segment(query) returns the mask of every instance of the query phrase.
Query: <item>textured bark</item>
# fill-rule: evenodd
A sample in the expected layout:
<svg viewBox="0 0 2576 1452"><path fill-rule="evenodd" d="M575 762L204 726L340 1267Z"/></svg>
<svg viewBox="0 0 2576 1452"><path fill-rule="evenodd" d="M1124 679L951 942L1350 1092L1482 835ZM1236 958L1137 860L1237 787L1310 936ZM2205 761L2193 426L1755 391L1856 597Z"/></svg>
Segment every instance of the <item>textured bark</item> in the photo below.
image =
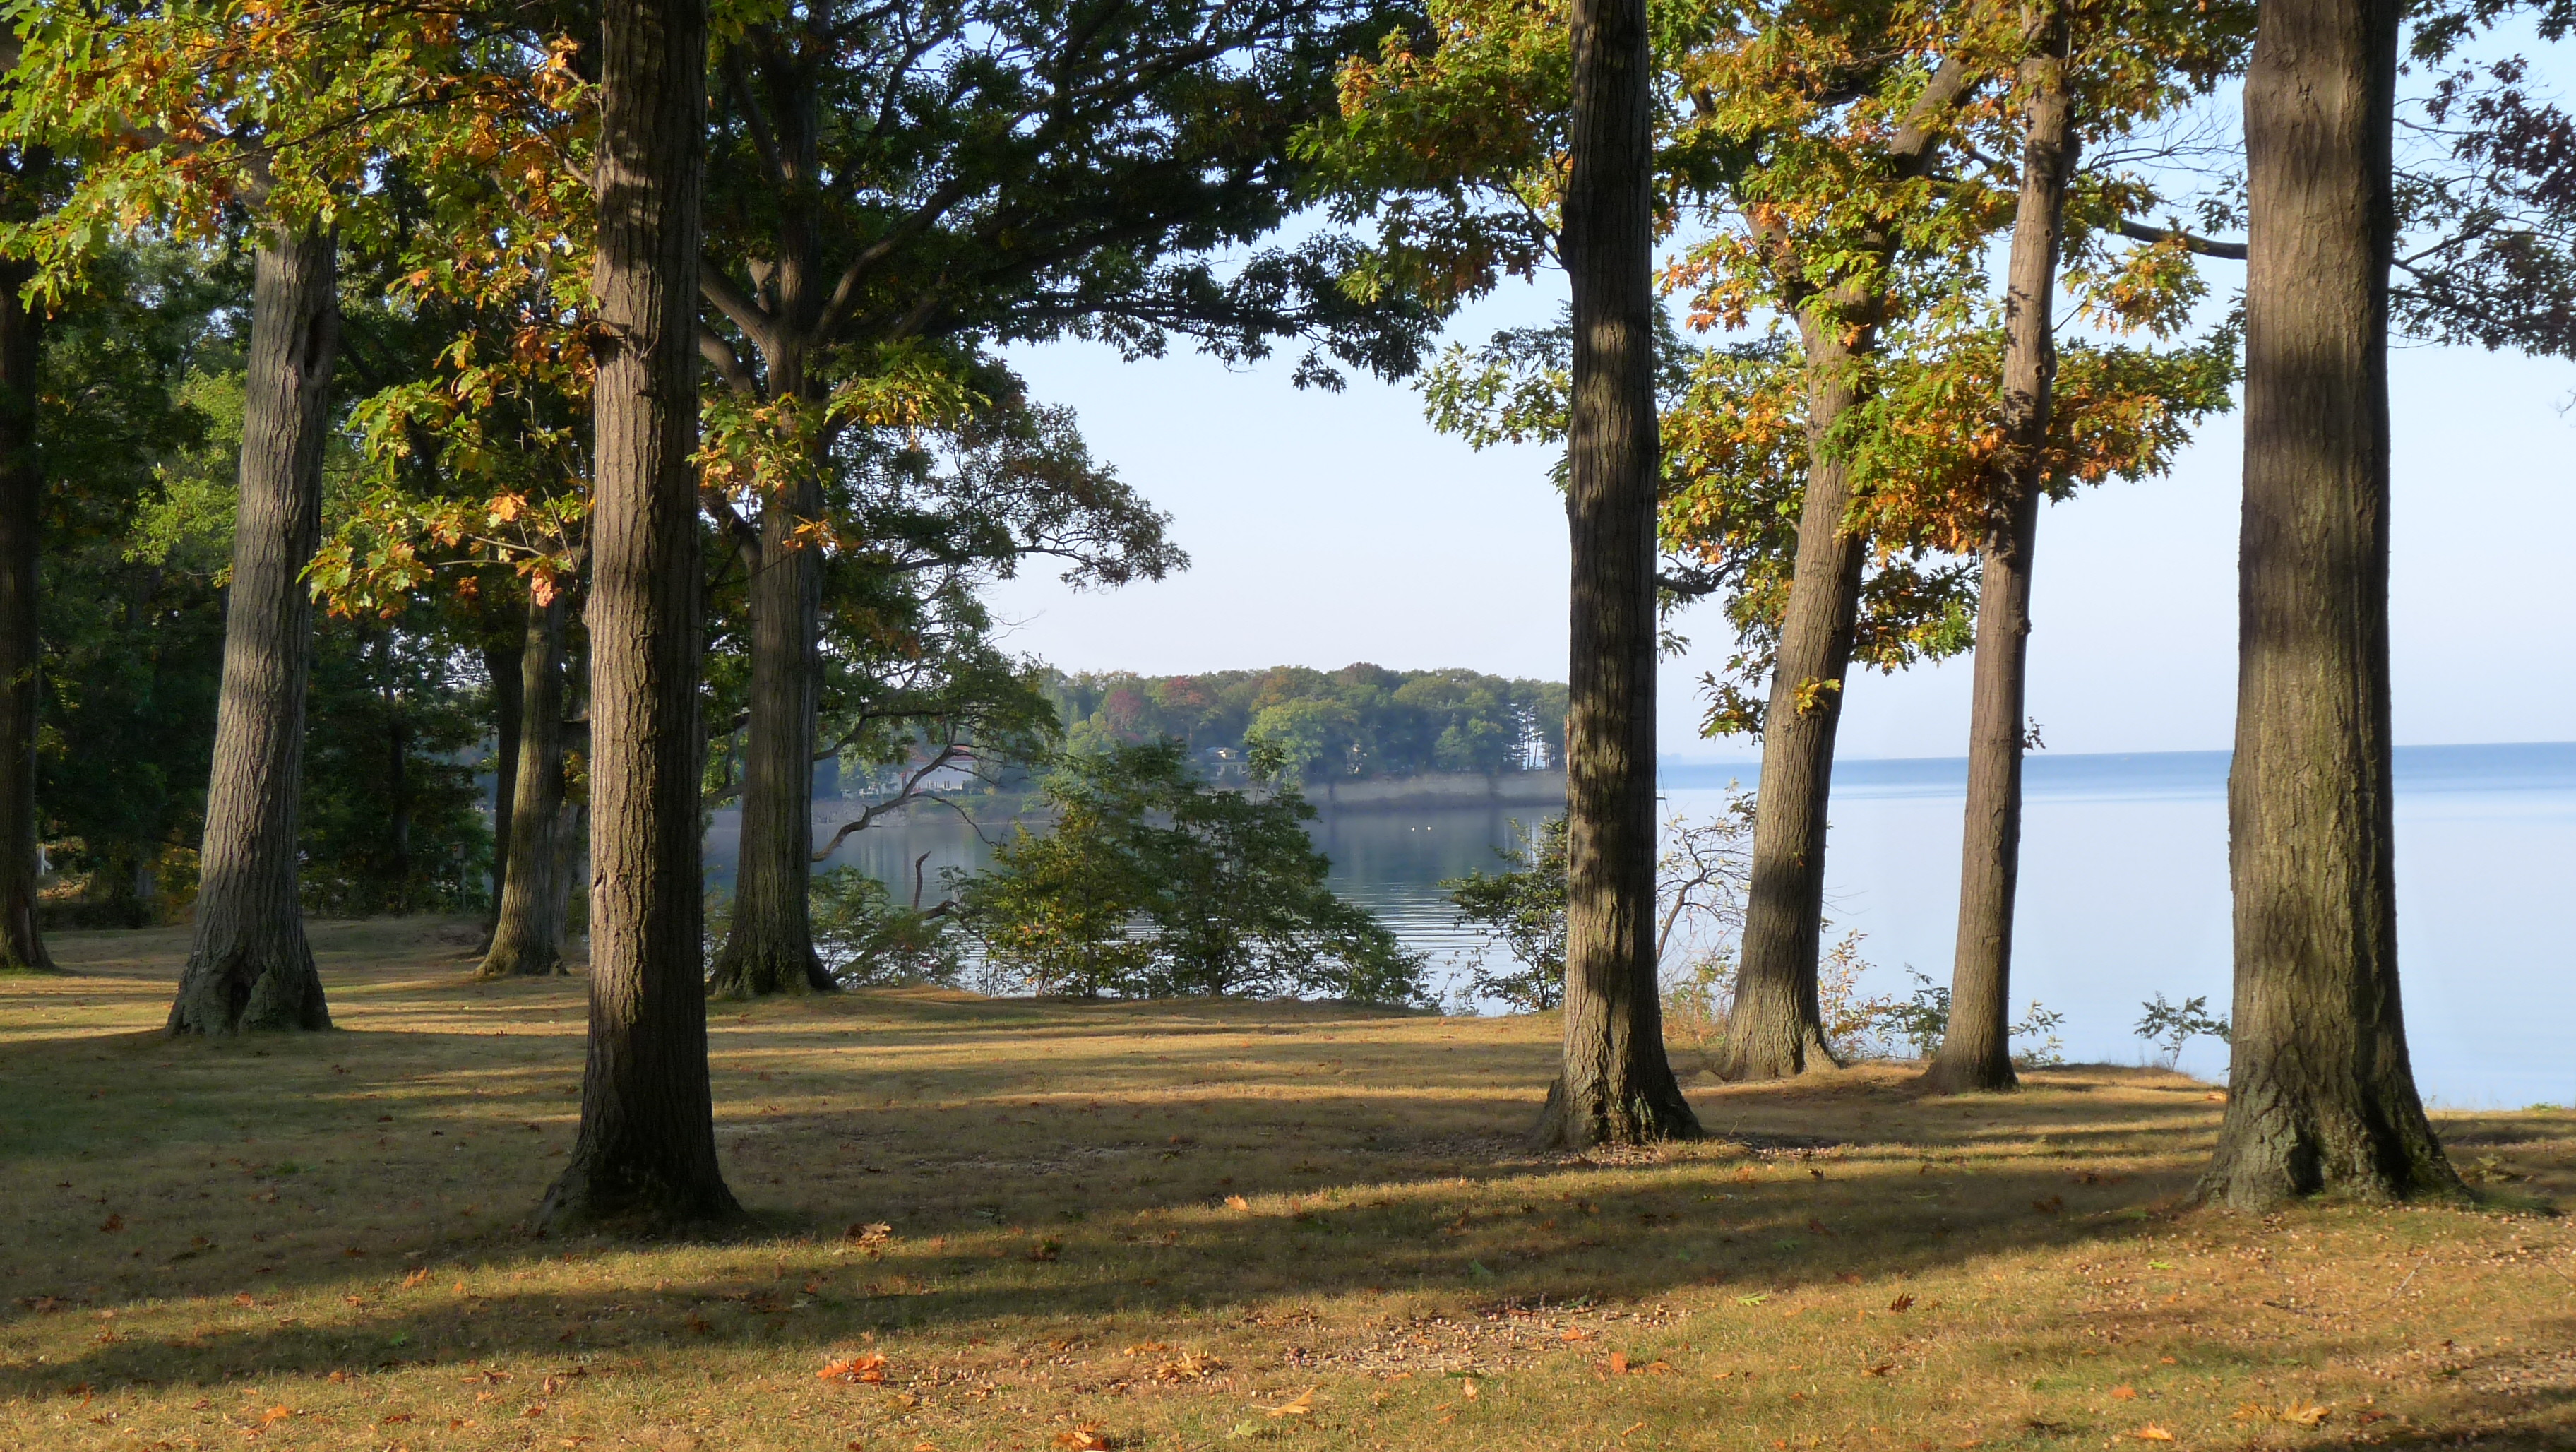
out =
<svg viewBox="0 0 2576 1452"><path fill-rule="evenodd" d="M2011 959L2022 817L2029 606L2035 525L2045 483L2041 453L2051 416L2056 363L2051 316L2065 200L2076 152L2066 72L2070 27L2063 4L2045 3L2023 9L2029 51L2020 67L2025 133L2021 186L2007 272L2006 341L2002 373L2002 419L2006 448L1998 467L1996 510L1982 542L1959 916L1948 1022L1924 1085L1935 1093L2011 1089L2017 1085L2008 1032Z"/></svg>
<svg viewBox="0 0 2576 1452"><path fill-rule="evenodd" d="M2203 1198L2251 1210L2326 1189L2382 1197L2461 1189L2417 1098L2404 1037L2396 952L2387 609L2388 532L2387 279L2392 253L2391 142L2399 5L2395 0L2261 0L2256 53L2245 84L2250 216L2237 733L2229 789L2235 960L2230 1094Z"/></svg>
<svg viewBox="0 0 2576 1452"><path fill-rule="evenodd" d="M772 500L761 516L759 560L751 582L751 678L735 889L730 930L713 969L711 992L734 998L835 989L812 943L809 898L813 845L812 789L820 676L818 647L821 576L819 551L798 544L797 524L821 516L820 491L809 479L788 496Z"/></svg>
<svg viewBox="0 0 2576 1452"><path fill-rule="evenodd" d="M329 423L328 388L337 346L336 239L328 230L279 226L257 251L236 529L221 682L191 951L169 1019L169 1031L226 1034L252 1030L330 1027L323 992L304 933L297 891L297 823L313 604L301 574L319 539L321 465Z"/></svg>
<svg viewBox="0 0 2576 1452"><path fill-rule="evenodd" d="M1811 455L1793 571L1766 712L1742 953L1726 1032L1716 1057L1720 1074L1732 1079L1782 1078L1836 1063L1822 1029L1818 969L1821 953L1824 854L1835 738L1855 637L1865 541L1845 523L1853 499L1848 463L1825 446L1826 435L1858 399L1852 386L1854 355L1838 326L1801 320L1808 372Z"/></svg>
<svg viewBox="0 0 2576 1452"><path fill-rule="evenodd" d="M1536 1141L1551 1148L1694 1137L1701 1129L1670 1068L1662 1037L1655 943L1655 531L1660 469L1652 352L1650 64L1644 0L1576 0L1571 13L1574 85L1562 249L1572 286L1573 358L1568 507L1572 557L1568 725L1567 941L1563 1063L1536 1128Z"/></svg>
<svg viewBox="0 0 2576 1452"><path fill-rule="evenodd" d="M589 606L592 842L590 1018L580 1126L569 1160L538 1213L543 1227L678 1230L731 1220L742 1213L722 1178L714 1144L706 1047L699 825L701 576L693 454L697 436L695 312L703 188L707 17L704 0L609 0L603 9L595 292L601 337L593 399L596 468Z"/></svg>
<svg viewBox="0 0 2576 1452"><path fill-rule="evenodd" d="M33 269L26 263L0 265L0 971L45 971L54 968L37 925L36 735L39 700L39 556L44 476L36 436L38 373L41 358L42 318L21 306L18 293Z"/></svg>
<svg viewBox="0 0 2576 1452"><path fill-rule="evenodd" d="M520 704L520 718L511 729L519 750L513 774L516 794L509 816L512 831L505 844L506 871L492 941L477 976L485 978L546 975L563 971L562 942L565 919L565 892L558 855L564 803L565 736L564 633L567 599L559 593L545 605L531 600L512 693Z"/></svg>
<svg viewBox="0 0 2576 1452"><path fill-rule="evenodd" d="M482 654L493 691L495 737L495 787L493 821L494 854L489 880L495 930L506 889L519 763L524 694L524 629L517 640L488 639ZM487 933L486 951L491 942Z"/></svg>
<svg viewBox="0 0 2576 1452"><path fill-rule="evenodd" d="M1821 292L1805 280L1795 243L1777 221L1756 218L1756 228L1779 252L1784 300L1799 319L1808 393L1809 460L1797 545L1766 708L1751 871L1739 969L1725 1035L1713 1058L1722 1076L1743 1080L1790 1076L1836 1063L1823 1031L1818 980L1830 787L1835 741L1855 641L1866 541L1849 522L1855 495L1851 469L1833 435L1846 414L1863 401L1858 382L1886 302L1873 285L1875 270L1860 266L1855 276ZM1972 85L1972 72L1956 59L1943 63L1886 149L1891 169L1899 178L1920 175L1937 155L1937 122ZM1884 261L1894 255L1892 234L1857 237L1855 249Z"/></svg>

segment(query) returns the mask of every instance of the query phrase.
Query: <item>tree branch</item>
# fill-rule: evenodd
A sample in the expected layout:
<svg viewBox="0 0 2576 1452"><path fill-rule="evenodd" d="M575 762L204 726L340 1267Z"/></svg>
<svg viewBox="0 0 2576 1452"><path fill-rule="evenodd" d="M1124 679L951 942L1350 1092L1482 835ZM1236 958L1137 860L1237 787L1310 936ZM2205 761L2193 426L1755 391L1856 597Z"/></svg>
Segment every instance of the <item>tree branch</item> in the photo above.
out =
<svg viewBox="0 0 2576 1452"><path fill-rule="evenodd" d="M2153 244L2179 239L2187 251L2199 255L2228 260L2243 261L2247 258L2247 244L2216 241L2181 232L2123 220L2114 228L2121 237Z"/></svg>

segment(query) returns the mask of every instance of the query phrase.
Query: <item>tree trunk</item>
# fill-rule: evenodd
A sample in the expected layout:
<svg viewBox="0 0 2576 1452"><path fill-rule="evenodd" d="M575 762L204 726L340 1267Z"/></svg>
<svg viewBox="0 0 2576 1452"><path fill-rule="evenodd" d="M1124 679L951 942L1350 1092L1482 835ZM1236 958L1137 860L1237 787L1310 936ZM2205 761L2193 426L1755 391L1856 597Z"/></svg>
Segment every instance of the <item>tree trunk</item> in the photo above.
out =
<svg viewBox="0 0 2576 1452"><path fill-rule="evenodd" d="M498 638L487 638L483 653L494 704L495 756L495 783L492 838L494 846L490 878L493 933L487 937L486 952L496 931L505 892L512 836L525 692L525 630L516 645Z"/></svg>
<svg viewBox="0 0 2576 1452"><path fill-rule="evenodd" d="M312 596L300 576L319 539L321 461L329 425L328 391L337 345L336 239L327 228L278 225L257 253L233 567L192 948L169 1019L169 1031L226 1034L252 1030L330 1027L323 991L304 933L298 898L297 817L312 633Z"/></svg>
<svg viewBox="0 0 2576 1452"><path fill-rule="evenodd" d="M1998 467L1998 495L1982 548L1960 906L1949 1016L1940 1048L1923 1081L1933 1093L2011 1089L2017 1085L2008 1032L2011 956L2021 825L2029 605L2035 524L2045 482L2042 452L2050 419L2056 363L2051 315L2065 198L2076 149L2066 71L2071 26L2061 0L2045 0L2023 11L2028 52L2019 69L2025 108L2025 155L2007 278L2002 406L2006 451Z"/></svg>
<svg viewBox="0 0 2576 1452"><path fill-rule="evenodd" d="M1567 941L1563 1064L1535 1131L1544 1148L1696 1137L1700 1127L1671 1070L1663 1042L1655 943L1655 692L1658 640L1654 585L1660 468L1653 361L1651 65L1643 0L1575 0L1571 19L1574 91L1562 248L1572 286L1574 348L1568 508L1572 553L1568 737Z"/></svg>
<svg viewBox="0 0 2576 1452"><path fill-rule="evenodd" d="M1821 954L1824 865L1834 745L1855 638L1865 541L1847 521L1852 501L1850 466L1829 439L1838 422L1858 401L1853 376L1860 363L1840 324L1801 317L1809 386L1810 459L1797 548L1765 717L1750 880L1739 971L1724 1037L1715 1057L1722 1076L1745 1080L1790 1076L1836 1063L1822 1028L1817 972Z"/></svg>
<svg viewBox="0 0 2576 1452"><path fill-rule="evenodd" d="M715 965L710 991L732 999L837 988L812 944L809 901L813 846L813 779L820 668L818 649L821 576L820 551L799 537L798 525L822 514L820 490L809 477L786 496L772 499L762 513L759 565L751 581L751 679L734 903L730 932Z"/></svg>
<svg viewBox="0 0 2576 1452"><path fill-rule="evenodd" d="M55 968L40 934L36 916L39 837L36 797L40 649L38 614L41 589L39 567L44 476L36 429L43 319L23 307L18 296L33 268L28 263L0 265L0 971L50 971Z"/></svg>
<svg viewBox="0 0 2576 1452"><path fill-rule="evenodd" d="M521 718L510 727L520 753L514 769L516 796L510 810L511 835L504 846L507 866L492 943L476 976L489 979L563 972L561 947L565 920L564 893L557 860L564 792L565 692L563 662L566 595L559 593L542 606L531 599L512 694L521 704Z"/></svg>
<svg viewBox="0 0 2576 1452"><path fill-rule="evenodd" d="M603 7L595 290L601 337L593 396L596 460L590 638L592 860L590 1021L580 1128L568 1162L537 1215L544 1228L678 1229L731 1220L742 1213L722 1178L712 1132L703 968L699 783L703 731L698 709L702 614L696 472L691 463L697 437L696 306L703 190L707 19L705 0L611 0Z"/></svg>
<svg viewBox="0 0 2576 1452"><path fill-rule="evenodd" d="M2396 952L2387 609L2389 454L2386 365L2387 281L2393 243L2391 142L2399 6L2395 0L2260 0L2256 53L2245 86L2250 200L2238 723L2229 790L2235 957L2230 1093L2214 1159L2199 1188L2204 1200L2250 1210L2330 1188L2375 1197L2461 1189L2416 1096L2403 1029Z"/></svg>

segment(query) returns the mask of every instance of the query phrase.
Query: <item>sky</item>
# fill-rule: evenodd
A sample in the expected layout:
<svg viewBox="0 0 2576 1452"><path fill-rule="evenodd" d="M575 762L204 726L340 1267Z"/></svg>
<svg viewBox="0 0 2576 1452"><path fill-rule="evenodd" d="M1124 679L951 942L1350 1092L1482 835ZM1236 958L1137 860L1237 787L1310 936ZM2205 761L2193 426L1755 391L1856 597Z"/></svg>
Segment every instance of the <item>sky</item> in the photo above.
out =
<svg viewBox="0 0 2576 1452"><path fill-rule="evenodd" d="M1361 660L1392 668L1464 667L1507 676L1565 679L1567 541L1546 448L1471 449L1430 429L1413 388L1355 377L1341 394L1295 389L1285 359L1237 370L1194 354L1131 363L1093 344L1058 344L1015 351L1035 398L1075 408L1092 450L1168 514L1192 567L1168 581L1079 593L1039 570L994 592L1013 647L1062 669L1165 674L1288 664L1330 669ZM2393 355L2394 503L2391 616L2396 742L2403 744L2576 740L2576 679L2564 630L2576 593L2575 366L2459 349L2408 348ZM2071 753L2224 749L2232 734L2239 414L2211 421L2166 478L2103 485L2045 511L2036 541L2030 706L2049 750ZM1971 663L1965 659L1852 682L1839 743L1846 758L1947 757L1964 753ZM1757 757L1753 742L1701 739L1699 677L1724 665L1730 638L1714 606L1679 617L1692 649L1661 667L1658 751L1669 759L1717 761ZM1458 318L1450 336L1463 341L1555 315L1561 278L1501 293Z"/></svg>

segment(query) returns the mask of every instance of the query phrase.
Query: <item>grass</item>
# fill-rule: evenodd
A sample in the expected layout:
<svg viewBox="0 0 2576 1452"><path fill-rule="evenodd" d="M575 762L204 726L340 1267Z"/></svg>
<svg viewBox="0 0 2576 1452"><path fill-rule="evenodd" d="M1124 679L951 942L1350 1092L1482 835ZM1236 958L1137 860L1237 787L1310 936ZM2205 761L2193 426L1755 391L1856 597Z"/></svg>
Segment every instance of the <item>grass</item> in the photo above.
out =
<svg viewBox="0 0 2576 1452"><path fill-rule="evenodd" d="M1552 1064L1554 1021L1445 1019L1293 1004L1061 1004L912 991L716 1010L711 1030L720 1141L731 1182L762 1227L733 1244L644 1246L533 1240L520 1227L572 1138L582 1057L580 980L469 984L453 923L315 924L339 1032L238 1043L169 1042L157 1034L185 941L178 931L63 935L53 946L70 973L0 982L1 1447L30 1448L988 1449L2268 1448L2576 1446L2576 1234L2540 1208L2576 1190L2576 1113L2442 1115L2455 1158L2505 1197L2478 1209L2323 1206L2257 1219L2185 1207L2220 1112L2209 1086L2161 1072L2089 1066L2042 1073L2018 1096L1919 1100L1898 1068L1864 1068L1788 1085L1693 1088L1712 1142L1629 1156L1534 1157L1519 1144Z"/></svg>

